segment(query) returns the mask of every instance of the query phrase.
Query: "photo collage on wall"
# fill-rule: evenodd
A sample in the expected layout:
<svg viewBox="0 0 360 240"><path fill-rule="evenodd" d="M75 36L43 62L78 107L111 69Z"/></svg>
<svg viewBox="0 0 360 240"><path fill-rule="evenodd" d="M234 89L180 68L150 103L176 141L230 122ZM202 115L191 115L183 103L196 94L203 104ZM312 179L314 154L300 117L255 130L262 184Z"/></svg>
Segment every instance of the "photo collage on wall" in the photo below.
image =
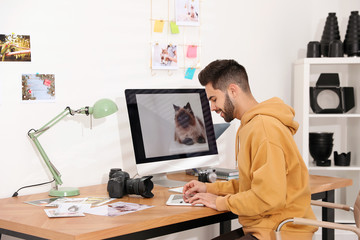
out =
<svg viewBox="0 0 360 240"><path fill-rule="evenodd" d="M24 73L21 76L21 102L55 102L55 74ZM31 62L31 50L30 35L18 35L13 33L8 35L4 34L0 34L0 62Z"/></svg>
<svg viewBox="0 0 360 240"><path fill-rule="evenodd" d="M169 12L160 11L156 12L156 8L158 5L151 6L151 19L152 23L151 36L151 70L170 70L185 69L184 74L186 79L192 79L195 73L196 69L200 67L200 58L199 54L200 40L200 21L199 0L167 0ZM166 0L160 1L155 4L164 4ZM167 14L167 20L163 20L166 18ZM154 15L157 19L153 18Z"/></svg>

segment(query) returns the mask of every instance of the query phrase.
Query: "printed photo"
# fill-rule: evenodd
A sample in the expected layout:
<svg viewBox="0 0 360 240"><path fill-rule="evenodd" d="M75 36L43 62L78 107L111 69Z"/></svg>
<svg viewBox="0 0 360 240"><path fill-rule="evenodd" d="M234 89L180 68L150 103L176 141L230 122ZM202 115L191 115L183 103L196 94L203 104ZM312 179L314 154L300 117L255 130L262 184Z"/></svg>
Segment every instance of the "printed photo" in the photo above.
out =
<svg viewBox="0 0 360 240"><path fill-rule="evenodd" d="M13 34L9 35L0 34L0 61L31 61L30 37L29 35L17 35Z"/></svg>
<svg viewBox="0 0 360 240"><path fill-rule="evenodd" d="M26 201L25 203L31 204L37 206L46 206L52 202L58 199L59 198L46 198L48 199L43 199L31 201Z"/></svg>
<svg viewBox="0 0 360 240"><path fill-rule="evenodd" d="M38 74L23 74L22 77L22 100L25 101L55 101L55 75L53 74L40 74L36 73Z"/></svg>
<svg viewBox="0 0 360 240"><path fill-rule="evenodd" d="M58 199L46 205L48 207L59 207L60 205L67 204L82 204L88 199L86 198L71 198L61 197L63 198L58 198Z"/></svg>
<svg viewBox="0 0 360 240"><path fill-rule="evenodd" d="M182 25L185 26L198 26L200 25L199 20L199 0L175 0L175 6L176 24L180 26Z"/></svg>
<svg viewBox="0 0 360 240"><path fill-rule="evenodd" d="M148 205L132 203L124 202L117 202L112 204L111 204L93 208L89 209L84 213L86 213L103 216L118 216L142 210L153 207Z"/></svg>
<svg viewBox="0 0 360 240"><path fill-rule="evenodd" d="M85 216L84 213L86 211L91 208L91 204L85 204L67 203L62 203L58 208L54 209L44 209L44 210L48 216L49 217L74 217Z"/></svg>
<svg viewBox="0 0 360 240"><path fill-rule="evenodd" d="M152 69L177 69L178 67L177 50L177 46L176 45L168 44L163 44L155 43L152 47Z"/></svg>

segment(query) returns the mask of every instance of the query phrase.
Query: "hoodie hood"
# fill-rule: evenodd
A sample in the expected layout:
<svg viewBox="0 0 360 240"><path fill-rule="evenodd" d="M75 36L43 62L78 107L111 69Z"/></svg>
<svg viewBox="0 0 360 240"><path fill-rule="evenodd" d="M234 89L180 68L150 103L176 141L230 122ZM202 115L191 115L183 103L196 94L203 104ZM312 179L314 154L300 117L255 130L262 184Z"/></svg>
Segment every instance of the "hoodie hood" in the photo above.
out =
<svg viewBox="0 0 360 240"><path fill-rule="evenodd" d="M245 125L252 120L255 116L260 115L264 115L272 117L277 119L284 125L289 128L293 135L295 134L299 126L299 124L294 120L295 112L293 108L286 104L280 99L275 97L263 102L258 104L254 107L246 112L241 119L241 126Z"/></svg>

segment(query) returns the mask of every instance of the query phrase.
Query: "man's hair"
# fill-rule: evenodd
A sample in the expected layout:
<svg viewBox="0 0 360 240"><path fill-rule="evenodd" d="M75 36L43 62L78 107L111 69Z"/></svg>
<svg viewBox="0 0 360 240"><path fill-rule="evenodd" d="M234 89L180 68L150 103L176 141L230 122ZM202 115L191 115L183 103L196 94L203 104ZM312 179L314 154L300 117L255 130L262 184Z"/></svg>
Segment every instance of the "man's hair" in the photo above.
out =
<svg viewBox="0 0 360 240"><path fill-rule="evenodd" d="M250 93L250 88L248 82L248 77L245 68L234 60L231 59L227 60L216 60L212 62L208 65L199 73L198 77L201 85L205 86L209 83L211 83L214 89L219 89L222 91L226 91L227 87L232 83L236 84L246 93Z"/></svg>

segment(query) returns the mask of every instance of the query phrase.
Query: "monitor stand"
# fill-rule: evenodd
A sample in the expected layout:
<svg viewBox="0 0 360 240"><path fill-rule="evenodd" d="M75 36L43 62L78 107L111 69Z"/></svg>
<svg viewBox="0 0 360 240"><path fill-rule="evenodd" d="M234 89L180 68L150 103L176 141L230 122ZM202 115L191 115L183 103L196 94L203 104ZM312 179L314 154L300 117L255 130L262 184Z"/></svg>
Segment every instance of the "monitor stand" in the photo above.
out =
<svg viewBox="0 0 360 240"><path fill-rule="evenodd" d="M173 187L180 187L184 186L187 182L174 180L168 179L166 173L162 173L164 174L155 174L151 180L154 184L164 187L172 188Z"/></svg>

